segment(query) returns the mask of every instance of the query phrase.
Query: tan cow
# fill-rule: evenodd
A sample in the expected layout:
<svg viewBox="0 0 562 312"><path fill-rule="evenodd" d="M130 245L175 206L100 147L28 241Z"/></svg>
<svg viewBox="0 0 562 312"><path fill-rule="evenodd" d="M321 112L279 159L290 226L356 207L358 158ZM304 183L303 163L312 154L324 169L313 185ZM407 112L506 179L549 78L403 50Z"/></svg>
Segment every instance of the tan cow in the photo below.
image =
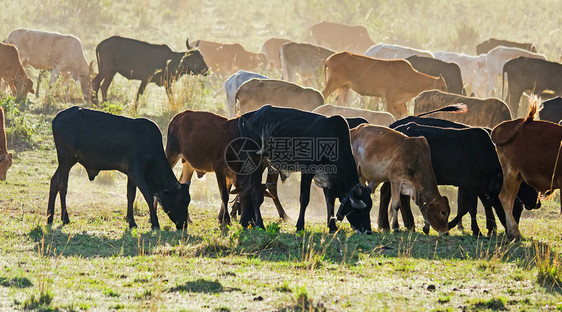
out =
<svg viewBox="0 0 562 312"><path fill-rule="evenodd" d="M360 117L364 118L371 124L375 125L388 126L392 123L396 121L394 117L388 112L377 111L347 107L340 106L328 104L323 104L312 111L326 116L340 115L347 118Z"/></svg>
<svg viewBox="0 0 562 312"><path fill-rule="evenodd" d="M198 48L202 54L206 64L213 71L220 74L230 74L238 70L255 70L264 65L265 61L265 56L261 53L253 53L245 50L243 46L237 43L224 43L202 40L198 40L194 42L194 47Z"/></svg>
<svg viewBox="0 0 562 312"><path fill-rule="evenodd" d="M405 102L416 96L423 91L432 89L447 90L445 80L441 77L434 77L419 72L413 69L410 63L404 60L388 60L376 59L346 52L340 52L329 57L324 64L325 80L325 87L322 93L325 99L333 92L339 89L337 102L347 103L347 97L350 89L363 96L374 96L386 98L388 112L397 118L401 118L407 115L407 111Z"/></svg>
<svg viewBox="0 0 562 312"><path fill-rule="evenodd" d="M320 83L318 77L321 77L324 61L336 51L306 43L301 43L291 42L283 45L279 52L283 74L283 79L292 82L296 82L296 74L298 73L305 85L314 86L315 83L319 85Z"/></svg>
<svg viewBox="0 0 562 312"><path fill-rule="evenodd" d="M420 93L414 100L414 115L418 115L427 112L452 104L456 104L461 103L466 105L467 109L465 113L456 114L446 113L438 113L432 114L426 117L443 119L472 126L493 128L498 124L507 120L511 120L511 116L510 111L506 103L499 99L495 98L490 98L482 99L464 96L456 94L444 92L436 90L431 90Z"/></svg>
<svg viewBox="0 0 562 312"><path fill-rule="evenodd" d="M0 105L0 180L5 182L8 168L11 167L13 157L12 153L8 153L7 148L7 140L5 132L5 126L4 111Z"/></svg>
<svg viewBox="0 0 562 312"><path fill-rule="evenodd" d="M346 51L363 54L366 50L374 44L369 35L367 29L363 26L356 26L324 21L318 24L313 25L308 29L313 40L312 43L326 47L336 51Z"/></svg>
<svg viewBox="0 0 562 312"><path fill-rule="evenodd" d="M55 32L51 32L19 28L11 31L4 42L14 44L19 50L22 63L25 66L31 66L39 70L51 70L50 85L56 81L58 75L61 74L67 83L69 76L80 83L84 99L89 101L91 93L91 77L92 69L86 61L80 39L72 35ZM36 89L39 89L40 78Z"/></svg>
<svg viewBox="0 0 562 312"><path fill-rule="evenodd" d="M311 88L305 88L293 83L280 80L268 79L250 79L239 87L235 98L238 104L237 116L238 115L257 109L266 104L270 104L275 106L295 108L307 111L311 111L317 107L324 104L324 99L318 90Z"/></svg>
<svg viewBox="0 0 562 312"><path fill-rule="evenodd" d="M394 231L399 231L398 218L398 211L400 207L400 194L409 195L419 207L424 218L438 233L443 234L448 231L448 220L450 209L447 197L441 196L438 189L431 161L430 150L427 140L422 137L414 137L410 138L403 134L386 127L364 124L350 130L352 150L357 164L361 183L373 184L373 190L381 183L389 181L391 186L392 202L391 200L392 226Z"/></svg>
<svg viewBox="0 0 562 312"><path fill-rule="evenodd" d="M14 96L19 99L25 98L28 92L34 93L32 80L28 77L23 68L17 48L13 45L0 43L0 78L7 82Z"/></svg>
<svg viewBox="0 0 562 312"><path fill-rule="evenodd" d="M266 67L280 71L282 70L280 57L279 55L281 46L287 43L291 42L291 40L284 39L278 38L271 38L265 42L262 46L262 53L264 54Z"/></svg>

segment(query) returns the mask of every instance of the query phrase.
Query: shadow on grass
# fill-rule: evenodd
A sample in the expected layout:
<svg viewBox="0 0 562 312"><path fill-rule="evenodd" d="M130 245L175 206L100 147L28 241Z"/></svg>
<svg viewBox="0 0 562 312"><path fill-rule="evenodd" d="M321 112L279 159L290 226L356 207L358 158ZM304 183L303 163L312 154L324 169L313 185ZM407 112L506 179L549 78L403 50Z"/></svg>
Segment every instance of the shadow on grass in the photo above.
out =
<svg viewBox="0 0 562 312"><path fill-rule="evenodd" d="M212 281L203 279L197 279L199 280L186 282L185 284L170 288L169 291L172 292L182 292L205 293L212 293L214 294L218 293L223 292L224 288L221 283L216 280Z"/></svg>
<svg viewBox="0 0 562 312"><path fill-rule="evenodd" d="M142 234L136 230L125 230L122 236L116 239L102 235L85 232L68 234L62 231L63 227L46 230L38 225L27 234L37 244L35 250L41 250L42 243L48 248L42 253L48 256L75 256L87 258L97 257L138 256L158 254L172 254L180 256L218 258L233 255L273 262L292 262L307 268L313 268L324 263L333 263L353 265L366 255L376 257L440 260L478 260L510 262L527 267L536 267L537 251L549 249L549 244L532 240L511 243L504 234L488 238L477 238L470 235L456 235L440 237L408 232L390 233L382 233L376 232L371 235L358 235L349 231L341 230L335 234L323 232L308 232L292 233L280 232L279 228L257 229L232 228L228 230L216 230L204 235L194 235L178 231L150 231Z"/></svg>
<svg viewBox="0 0 562 312"><path fill-rule="evenodd" d="M0 286L6 287L21 288L27 288L33 286L32 282L27 278L20 277L8 278L4 277L0 277Z"/></svg>

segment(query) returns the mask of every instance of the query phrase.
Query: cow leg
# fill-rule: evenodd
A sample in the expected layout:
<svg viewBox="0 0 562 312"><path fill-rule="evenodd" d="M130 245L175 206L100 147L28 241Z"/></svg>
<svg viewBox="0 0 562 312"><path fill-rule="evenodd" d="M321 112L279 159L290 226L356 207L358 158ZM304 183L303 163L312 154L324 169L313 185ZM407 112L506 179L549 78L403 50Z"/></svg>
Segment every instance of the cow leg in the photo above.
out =
<svg viewBox="0 0 562 312"><path fill-rule="evenodd" d="M133 182L131 178L128 178L127 183L127 212L126 219L129 224L129 229L137 228L137 225L134 219L134 209L133 209L135 197L136 197L136 191L137 187L136 186Z"/></svg>
<svg viewBox="0 0 562 312"><path fill-rule="evenodd" d="M304 230L305 218L305 214L306 208L309 202L310 197L310 193L311 183L314 175L306 174L301 174L300 195L299 199L300 203L300 208L299 215L296 226L297 232Z"/></svg>
<svg viewBox="0 0 562 312"><path fill-rule="evenodd" d="M404 225L409 231L414 232L415 232L415 223L411 208L410 201L410 197L406 195L400 195L400 211L403 219Z"/></svg>
<svg viewBox="0 0 562 312"><path fill-rule="evenodd" d="M63 222L63 224L68 224L69 220L67 211L66 206L66 197L69 175L70 170L76 162L75 160L71 161L65 161L59 158L59 165L51 179L50 184L50 188L47 212L47 224L52 224L53 220L54 213L54 209L57 193L61 194L60 195L61 209L61 219Z"/></svg>
<svg viewBox="0 0 562 312"><path fill-rule="evenodd" d="M101 73L98 73L94 78L92 81L92 103L97 103L98 101L98 91L102 82L102 81L104 78Z"/></svg>
<svg viewBox="0 0 562 312"><path fill-rule="evenodd" d="M252 188L251 193L252 204L254 211L254 218L256 227L260 228L265 229L265 228L261 214L261 212L260 207L264 200L264 190L261 186L261 183L260 183L260 187ZM261 182L261 174L260 176L260 182Z"/></svg>
<svg viewBox="0 0 562 312"><path fill-rule="evenodd" d="M397 119L407 116L407 111L405 102L394 98L394 97L390 96L386 98L387 106L387 111L390 113Z"/></svg>
<svg viewBox="0 0 562 312"><path fill-rule="evenodd" d="M327 188L323 188L323 190L327 206L327 225L329 229L329 233L335 233L338 229L336 225L336 219L334 216L335 195L333 191Z"/></svg>
<svg viewBox="0 0 562 312"><path fill-rule="evenodd" d="M380 191L380 195L378 219L378 226L379 230L387 231L390 230L388 215L389 204L391 199L391 190L389 182L384 182L382 186Z"/></svg>
<svg viewBox="0 0 562 312"><path fill-rule="evenodd" d="M228 213L228 208L229 194L227 185L226 176L220 172L215 172L218 185L221 196L221 200L222 202L218 217L219 223L223 226L231 224L230 217Z"/></svg>
<svg viewBox="0 0 562 312"><path fill-rule="evenodd" d="M469 212L471 219L471 227L473 235L477 237L481 235L477 221L476 217L477 213L477 195L471 190L465 190L462 192L459 188L459 193L465 193L462 197L463 204Z"/></svg>
<svg viewBox="0 0 562 312"><path fill-rule="evenodd" d="M516 172L508 169L508 172L503 171L504 179L502 188L498 197L505 213L506 223L506 227L507 233L510 238L519 239L521 236L517 223L514 218L512 210L513 210L513 204L521 183L521 181Z"/></svg>
<svg viewBox="0 0 562 312"><path fill-rule="evenodd" d="M134 104L134 112L137 112L138 101L140 97L143 93L148 83L148 80L142 80L137 93Z"/></svg>
<svg viewBox="0 0 562 312"><path fill-rule="evenodd" d="M133 176L133 181L137 181L136 184L146 201L148 205L149 209L150 221L152 230L156 230L160 229L159 223L156 211L154 204L154 195L151 193L149 188L144 179L140 179ZM134 196L132 198L134 201ZM129 202L131 200L128 198ZM131 179L131 177L128 178Z"/></svg>
<svg viewBox="0 0 562 312"><path fill-rule="evenodd" d="M46 71L44 70L40 70L38 76L37 81L37 85L35 91L36 98L38 98L40 96L39 91L40 85L42 78L46 73Z"/></svg>
<svg viewBox="0 0 562 312"><path fill-rule="evenodd" d="M483 194L479 194L478 196L483 205L485 210L486 220L486 227L488 232L488 236L490 237L496 234L497 230L497 227L495 217L493 213L493 208L492 210L493 205L491 201L487 199L487 197Z"/></svg>
<svg viewBox="0 0 562 312"><path fill-rule="evenodd" d="M400 195L401 197L400 188L400 182L391 182L391 202L392 224L392 230L395 232L399 232L400 228L399 226L398 215L398 211L400 208Z"/></svg>
<svg viewBox="0 0 562 312"><path fill-rule="evenodd" d="M267 190L271 196L272 199L278 212L280 218L284 221L290 220L289 219L289 218L282 206L279 199L277 189L279 174L277 173L268 173L266 180L266 186Z"/></svg>
<svg viewBox="0 0 562 312"><path fill-rule="evenodd" d="M51 71L51 77L49 83L51 85L55 83L57 79L58 74L60 73L60 69L58 67L54 67Z"/></svg>

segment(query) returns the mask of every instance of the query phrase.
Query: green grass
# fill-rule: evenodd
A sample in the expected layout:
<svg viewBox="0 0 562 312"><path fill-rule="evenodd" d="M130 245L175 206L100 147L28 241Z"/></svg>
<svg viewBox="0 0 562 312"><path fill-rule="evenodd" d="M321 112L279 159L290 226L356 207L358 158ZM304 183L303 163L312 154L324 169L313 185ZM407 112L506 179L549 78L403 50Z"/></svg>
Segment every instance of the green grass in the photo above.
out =
<svg viewBox="0 0 562 312"><path fill-rule="evenodd" d="M185 231L177 231L163 211L158 211L162 231L150 231L147 203L139 197L134 208L139 229L128 230L126 220L126 177L118 172L103 172L91 183L80 165L71 170L67 201L71 224L62 227L58 202L53 226L45 226L49 181L57 165L50 123L57 111L82 102L78 84L71 84L70 104L59 81L50 91L45 82L41 87L41 97L30 96L27 102L16 104L0 94L7 107L8 147L15 155L6 181L0 183L0 310L77 311L121 310L126 311L258 311L357 311L558 310L562 309L560 252L562 247L558 200L546 201L540 210L523 212L520 228L525 240L509 243L500 224L498 237L476 239L469 232L451 231L451 236L423 235L420 211L415 210L418 232L376 233L369 236L355 235L347 222L340 223L340 232L330 235L325 225L325 206L322 191L314 186L304 232L294 232L298 210L298 174L279 186L281 200L292 220L281 223L270 200L262 208L267 229L242 229L235 219L228 229L220 229L217 218L220 201L214 175L193 180L190 213L194 223ZM322 20L366 25L374 41L395 43L433 50L455 50L473 54L476 42L493 37L532 42L552 60L559 60L562 37L556 16L559 2L546 0L537 3L475 0L452 4L441 0L429 4L417 1L271 1L265 6L256 0L237 3L221 0L209 2L175 1L125 1L87 0L50 2L32 1L6 3L1 12L0 32L6 35L14 27L28 27L76 34L83 41L87 60L93 60L95 45L115 33L152 42L167 42L175 49L184 50L185 38L240 42L251 51L260 51L262 42L274 36L307 41L307 27ZM174 112L189 108L225 113L225 98L221 80L211 77L184 77L174 85L176 100L169 104L163 89L150 83L141 101L138 115L156 121L165 136L166 127ZM117 75L109 90L109 101L101 109L132 116L131 107L139 82L126 80ZM451 188L440 188L454 203L455 193ZM479 227L484 230L483 210L479 210ZM371 217L374 226L377 214L374 208ZM36 79L37 72L31 69L31 78Z"/></svg>

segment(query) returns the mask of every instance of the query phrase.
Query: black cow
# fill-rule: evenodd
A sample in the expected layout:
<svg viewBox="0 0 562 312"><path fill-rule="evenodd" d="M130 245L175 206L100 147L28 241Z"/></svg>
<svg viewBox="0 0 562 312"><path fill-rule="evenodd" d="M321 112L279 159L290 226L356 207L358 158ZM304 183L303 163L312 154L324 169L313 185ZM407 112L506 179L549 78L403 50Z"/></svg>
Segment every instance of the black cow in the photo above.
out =
<svg viewBox="0 0 562 312"><path fill-rule="evenodd" d="M532 52L536 53L537 51L535 46L531 43L521 43L505 40L491 38L481 43L476 46L476 54L478 55L482 54L486 54L495 47L500 46L520 48Z"/></svg>
<svg viewBox="0 0 562 312"><path fill-rule="evenodd" d="M370 233L371 229L369 213L372 205L370 195L373 186L362 186L359 180L356 163L353 157L350 144L349 126L345 119L339 115L330 117L296 109L276 107L265 105L258 110L244 114L239 119L239 127L241 138L249 138L258 143L260 151L248 151L246 155L253 160L254 164L260 163L251 174L238 174L237 181L241 189L240 200L242 211L241 224L246 227L253 220L256 226L263 227L263 222L259 208L263 200L263 193L260 189L262 173L268 164L279 170L301 172L300 212L296 227L297 231L304 230L306 208L309 202L311 185L313 178L318 186L323 188L327 206L328 227L332 233L337 230L334 216L334 204L337 196L341 204L336 216L339 221L346 217L355 231ZM233 155L227 155L227 159Z"/></svg>
<svg viewBox="0 0 562 312"><path fill-rule="evenodd" d="M562 97L559 96L554 98L547 100L542 103L542 108L539 112L540 120L550 121L555 123L559 123L562 119Z"/></svg>
<svg viewBox="0 0 562 312"><path fill-rule="evenodd" d="M164 210L179 230L187 226L189 198L189 184L180 184L174 175L164 153L161 132L154 122L143 118L133 119L75 106L58 113L52 122L53 135L57 152L58 166L51 180L47 214L47 223L52 224L56 197L60 192L61 210L61 217L63 224L69 223L66 207L66 195L70 170L77 162L83 165L91 182L101 170L117 170L128 175L127 190L127 218L130 228L136 227L133 214L133 204L138 186L149 206L152 229L159 229L159 224L154 204L154 197L158 199Z"/></svg>
<svg viewBox="0 0 562 312"><path fill-rule="evenodd" d="M466 95L463 85L460 67L455 63L450 63L438 59L413 55L405 59L409 61L414 69L425 74L437 77L442 76L445 80L448 92L459 94Z"/></svg>
<svg viewBox="0 0 562 312"><path fill-rule="evenodd" d="M513 118L517 118L517 114L520 98L523 92L532 92L535 94L539 94L543 97L552 97L556 95L562 95L562 64L533 58L520 57L510 60L504 64L502 76L502 92L504 84L504 75L507 74L508 88L508 93L506 101L510 109ZM541 94L546 90L553 91L554 95L550 92L547 94Z"/></svg>
<svg viewBox="0 0 562 312"><path fill-rule="evenodd" d="M505 216L498 198L502 183L502 170L495 149L489 135L490 129L476 128L470 128L464 125L438 119L409 117L408 123L400 124L401 120L392 125L394 129L409 136L424 136L428 141L431 151L432 163L438 185L451 185L458 186L458 214L449 224L450 229L454 227L468 211L471 216L471 228L475 236L480 234L476 218L477 198L479 198L485 207L488 231L492 234L496 229L496 225L492 207L496 209L500 221L505 225ZM521 187L518 196L528 209L538 208L537 199L538 193L526 184ZM408 199L401 199L402 206L406 208L403 215L407 227L413 227L413 220ZM387 209L390 198L390 192L383 186L381 193L381 212L384 213ZM514 207L518 221L523 208L521 202L517 201Z"/></svg>
<svg viewBox="0 0 562 312"><path fill-rule="evenodd" d="M96 48L96 53L99 73L92 81L93 92L92 102L98 102L97 92L101 85L103 101L107 101L107 91L112 80L116 73L119 73L128 79L141 80L141 84L138 90L135 101L135 109L140 96L149 82L153 82L160 86L164 86L169 99L172 95L172 83L185 74L206 74L208 69L201 53L196 49L192 49L186 40L186 45L189 51L185 52L173 52L168 45L157 45L133 39L113 36L99 43Z"/></svg>

